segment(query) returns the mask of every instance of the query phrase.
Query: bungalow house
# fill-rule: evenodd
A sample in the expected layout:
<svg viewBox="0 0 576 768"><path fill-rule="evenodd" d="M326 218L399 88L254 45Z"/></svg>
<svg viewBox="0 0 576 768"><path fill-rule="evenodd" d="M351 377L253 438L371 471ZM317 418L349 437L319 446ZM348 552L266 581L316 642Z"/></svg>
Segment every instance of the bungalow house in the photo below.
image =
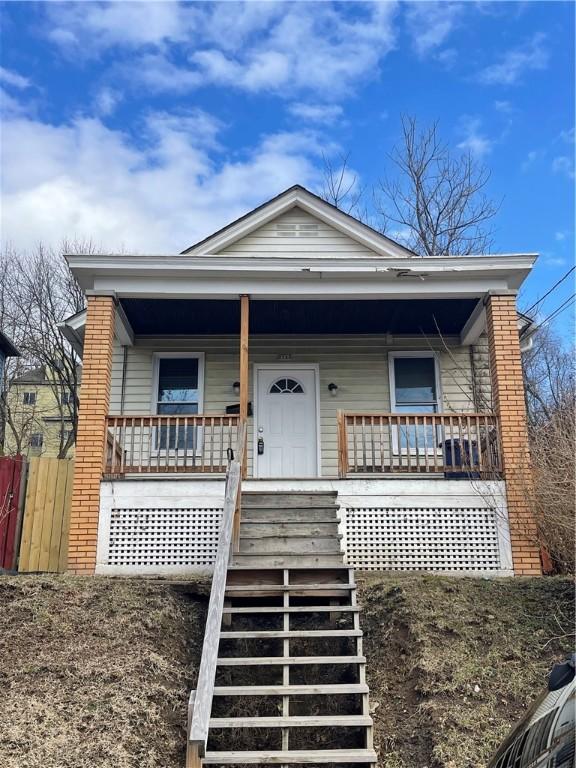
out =
<svg viewBox="0 0 576 768"><path fill-rule="evenodd" d="M83 356L83 374L70 531L69 568L79 574L165 574L209 570L214 566L224 504L226 472L246 424L246 449L242 471L242 507L265 497L270 505L287 509L293 499L330 499L336 511L339 558L357 569L414 570L486 575L537 574L541 568L528 504L527 443L516 295L537 259L532 253L422 258L297 185L177 255L84 254L67 258L87 297L87 310L63 323L62 330ZM305 565L330 566L334 553L315 532L298 540L295 551L268 550L274 564L285 567L296 554ZM263 562L248 533L242 562L247 569Z"/></svg>

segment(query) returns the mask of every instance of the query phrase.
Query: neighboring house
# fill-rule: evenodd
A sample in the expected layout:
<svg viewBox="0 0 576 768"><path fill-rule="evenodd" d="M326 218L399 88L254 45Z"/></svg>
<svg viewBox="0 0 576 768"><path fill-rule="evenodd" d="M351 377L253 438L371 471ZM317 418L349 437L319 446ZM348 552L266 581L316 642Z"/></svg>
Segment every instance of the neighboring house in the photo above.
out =
<svg viewBox="0 0 576 768"><path fill-rule="evenodd" d="M243 492L335 492L346 561L360 569L428 570L470 574L533 574L541 572L527 497L527 441L515 295L537 259L532 253L422 258L297 185L178 255L72 255L68 263L87 294L87 310L62 325L62 331L83 353L83 384L72 507L69 566L79 573L171 573L211 567L214 561L227 463L241 421L248 422L247 464Z"/></svg>
<svg viewBox="0 0 576 768"><path fill-rule="evenodd" d="M70 398L72 394L68 389L57 386L44 365L30 370L12 379L9 383L6 395L8 417L5 434L5 454L20 453L29 457L34 456L56 457L59 453L61 444L73 438L73 425L70 413ZM73 443L67 453L67 458L72 458L75 452Z"/></svg>

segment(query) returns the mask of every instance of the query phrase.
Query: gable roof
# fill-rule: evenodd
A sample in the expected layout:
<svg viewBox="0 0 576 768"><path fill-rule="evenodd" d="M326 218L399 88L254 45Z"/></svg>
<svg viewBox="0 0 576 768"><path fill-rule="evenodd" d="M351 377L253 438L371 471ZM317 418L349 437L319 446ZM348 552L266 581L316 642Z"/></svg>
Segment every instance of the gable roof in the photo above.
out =
<svg viewBox="0 0 576 768"><path fill-rule="evenodd" d="M249 234L278 216L294 208L299 208L338 230L373 251L383 258L417 257L417 254L329 203L300 185L295 185L271 199L202 240L184 250L180 254L209 255L219 253L233 243Z"/></svg>

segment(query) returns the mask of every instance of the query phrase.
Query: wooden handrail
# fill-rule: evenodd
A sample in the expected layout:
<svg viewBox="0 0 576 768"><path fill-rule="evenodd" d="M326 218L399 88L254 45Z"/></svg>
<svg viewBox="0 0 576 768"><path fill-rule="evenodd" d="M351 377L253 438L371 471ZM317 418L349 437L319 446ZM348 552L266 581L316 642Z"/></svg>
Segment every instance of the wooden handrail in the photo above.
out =
<svg viewBox="0 0 576 768"><path fill-rule="evenodd" d="M236 439L240 416L232 414L184 414L180 415L140 414L128 415L109 415L106 420L107 430L107 451L104 474L110 476L122 476L127 474L188 472L225 474L228 455Z"/></svg>
<svg viewBox="0 0 576 768"><path fill-rule="evenodd" d="M189 707L189 727L187 747L186 768L198 768L205 754L213 696L227 574L234 528L239 515L241 492L241 473L246 443L246 421L241 421L238 432L237 448L227 470L223 514L215 563L205 629L203 646L196 691L191 692Z"/></svg>
<svg viewBox="0 0 576 768"><path fill-rule="evenodd" d="M496 414L472 412L448 413L401 412L387 413L339 411L337 416L338 430L338 464L340 478L358 474L443 473L449 477L490 478L502 477L502 470L498 420Z"/></svg>

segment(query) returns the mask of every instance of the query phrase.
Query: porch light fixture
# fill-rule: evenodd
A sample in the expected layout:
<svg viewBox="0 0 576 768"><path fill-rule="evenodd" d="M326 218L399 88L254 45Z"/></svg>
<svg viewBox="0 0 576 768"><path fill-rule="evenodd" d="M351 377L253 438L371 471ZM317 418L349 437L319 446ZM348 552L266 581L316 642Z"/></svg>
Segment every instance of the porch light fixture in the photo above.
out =
<svg viewBox="0 0 576 768"><path fill-rule="evenodd" d="M234 394L237 395L241 394L240 393L240 383L239 381L235 381L232 386Z"/></svg>
<svg viewBox="0 0 576 768"><path fill-rule="evenodd" d="M332 397L336 397L338 390L338 386L334 383L329 383L328 388L329 392Z"/></svg>

